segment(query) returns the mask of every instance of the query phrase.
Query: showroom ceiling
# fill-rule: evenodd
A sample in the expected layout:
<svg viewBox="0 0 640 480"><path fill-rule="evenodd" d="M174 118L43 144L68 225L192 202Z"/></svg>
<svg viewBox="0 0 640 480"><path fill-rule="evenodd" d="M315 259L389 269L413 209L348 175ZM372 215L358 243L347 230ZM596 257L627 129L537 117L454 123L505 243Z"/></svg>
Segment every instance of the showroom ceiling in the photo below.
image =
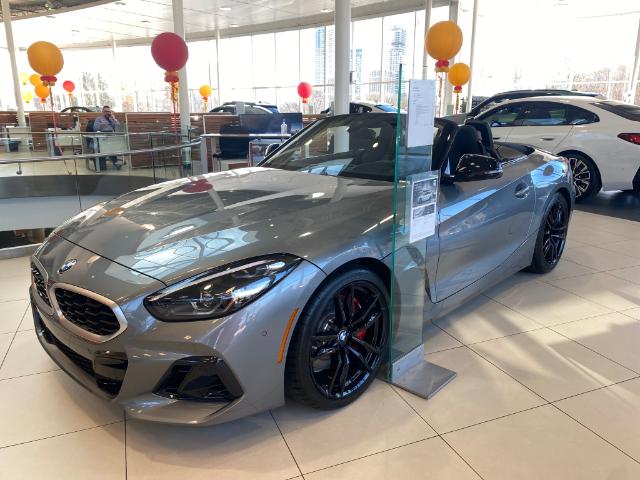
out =
<svg viewBox="0 0 640 480"><path fill-rule="evenodd" d="M108 44L112 38L121 43L136 43L143 39L155 36L160 32L172 30L172 13L171 0L125 0L103 3L89 8L77 9L61 13L41 12L31 18L15 21L13 25L16 44L21 47L27 46L35 40L33 31L37 31L42 39L50 39L61 45L82 44ZM189 38L214 38L216 29L220 29L222 36L240 35L252 32L294 28L300 26L333 23L333 0L184 0L185 29ZM424 7L424 0L352 0L353 17L357 18L419 9ZM435 0L434 6L448 4L448 0Z"/></svg>

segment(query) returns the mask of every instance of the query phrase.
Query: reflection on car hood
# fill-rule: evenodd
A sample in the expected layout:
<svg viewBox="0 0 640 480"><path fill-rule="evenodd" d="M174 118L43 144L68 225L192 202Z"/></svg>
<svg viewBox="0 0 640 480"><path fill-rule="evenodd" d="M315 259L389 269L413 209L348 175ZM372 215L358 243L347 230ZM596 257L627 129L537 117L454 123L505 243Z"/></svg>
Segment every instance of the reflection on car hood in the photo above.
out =
<svg viewBox="0 0 640 480"><path fill-rule="evenodd" d="M261 168L246 168L226 172L182 179L151 186L124 195L103 205L94 207L69 220L55 231L58 235L97 254L169 284L193 274L237 260L254 256L281 252L295 254L321 266L335 251L351 247L377 222L389 216L392 210L392 187L390 183Z"/></svg>

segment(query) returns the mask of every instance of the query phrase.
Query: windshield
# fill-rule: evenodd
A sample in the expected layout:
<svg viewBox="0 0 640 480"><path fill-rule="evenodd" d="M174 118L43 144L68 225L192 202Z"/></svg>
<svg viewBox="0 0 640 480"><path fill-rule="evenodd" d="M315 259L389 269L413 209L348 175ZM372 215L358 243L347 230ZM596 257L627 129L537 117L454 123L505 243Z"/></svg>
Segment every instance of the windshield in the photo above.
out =
<svg viewBox="0 0 640 480"><path fill-rule="evenodd" d="M293 138L260 165L264 167L305 172L314 174L347 177L394 182L395 152L396 114L381 113L361 115L344 115L323 119L308 127ZM431 149L426 155L423 147L410 152L401 143L401 148L405 153L398 172L399 179L413 173L425 171L431 163ZM437 152L441 130L437 121L433 139L426 140L425 145L434 143L434 152ZM402 122L406 115L401 115Z"/></svg>
<svg viewBox="0 0 640 480"><path fill-rule="evenodd" d="M280 169L301 171L316 174L336 176L346 176L378 180L393 181L394 175L395 147L395 116L387 114L371 115L338 116L319 121L295 137L260 166Z"/></svg>
<svg viewBox="0 0 640 480"><path fill-rule="evenodd" d="M397 111L396 107L393 106L388 104L377 104L376 107L385 112L394 113L398 112Z"/></svg>

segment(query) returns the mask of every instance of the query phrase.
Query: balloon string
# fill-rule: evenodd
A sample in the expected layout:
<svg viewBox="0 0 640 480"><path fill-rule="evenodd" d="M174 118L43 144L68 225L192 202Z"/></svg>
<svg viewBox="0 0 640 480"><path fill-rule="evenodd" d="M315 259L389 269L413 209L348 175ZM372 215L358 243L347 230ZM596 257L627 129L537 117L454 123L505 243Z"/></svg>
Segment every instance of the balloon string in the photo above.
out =
<svg viewBox="0 0 640 480"><path fill-rule="evenodd" d="M459 112L459 94L460 93L456 92L456 100L455 113L458 114Z"/></svg>
<svg viewBox="0 0 640 480"><path fill-rule="evenodd" d="M53 134L53 153L55 157L57 152L56 149L60 150L61 155L63 153L61 148L59 147L58 142L57 121L54 106L54 102L53 98L52 89L49 84L49 93L51 110L52 114L53 128L54 129ZM63 161L67 174L71 175L73 173L69 169L65 159Z"/></svg>
<svg viewBox="0 0 640 480"><path fill-rule="evenodd" d="M176 140L176 144L180 144L180 139L178 138L177 123L177 102L175 86L175 82L171 82L170 86L171 88L171 96L173 111L173 127L174 133ZM179 157L179 168L180 176L183 177L183 170L182 161L181 150L178 151Z"/></svg>
<svg viewBox="0 0 640 480"><path fill-rule="evenodd" d="M438 97L438 116L441 116L442 112L442 105L443 97L442 99L443 78L443 74L439 72L438 77L439 82Z"/></svg>

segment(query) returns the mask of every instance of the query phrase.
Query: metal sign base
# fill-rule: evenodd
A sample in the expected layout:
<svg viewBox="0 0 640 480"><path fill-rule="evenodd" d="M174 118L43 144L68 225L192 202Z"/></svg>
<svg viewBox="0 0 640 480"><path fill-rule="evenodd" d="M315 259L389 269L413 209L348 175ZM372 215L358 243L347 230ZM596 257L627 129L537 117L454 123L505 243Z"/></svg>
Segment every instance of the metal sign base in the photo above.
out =
<svg viewBox="0 0 640 480"><path fill-rule="evenodd" d="M392 384L401 388L422 398L427 399L431 398L456 377L457 373L455 372L424 360L424 345L421 345L400 359L393 363L392 370Z"/></svg>

